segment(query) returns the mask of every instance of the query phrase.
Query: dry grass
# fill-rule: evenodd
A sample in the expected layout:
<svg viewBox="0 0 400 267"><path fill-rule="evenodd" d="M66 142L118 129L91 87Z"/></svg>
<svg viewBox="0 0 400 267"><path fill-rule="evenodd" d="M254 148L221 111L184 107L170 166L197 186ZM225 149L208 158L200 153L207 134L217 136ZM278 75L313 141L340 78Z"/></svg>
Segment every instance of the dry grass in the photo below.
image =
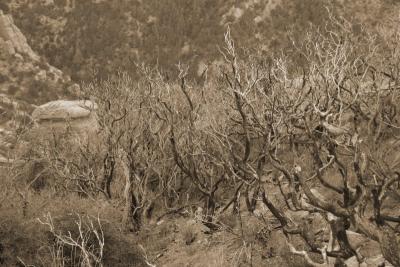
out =
<svg viewBox="0 0 400 267"><path fill-rule="evenodd" d="M60 197L44 189L41 193L25 192L23 199L18 193L8 195L7 200L2 202L0 209L1 216L0 221L0 261L6 266L15 266L23 262L28 265L41 266L87 266L77 252L75 246L60 243L60 238L56 238L56 234L67 238L71 232L73 240L84 241L79 239L79 228L77 223L82 222L83 238L90 237L88 230L92 222L94 226L93 230L101 228L104 239L101 265L97 264L91 266L143 266L143 260L141 251L137 249L137 244L133 237L125 234L120 228L121 213L111 203L91 200L72 195ZM86 241L88 249L95 249L88 240ZM51 214L51 218L43 217L47 214ZM41 224L38 219L42 220ZM98 222L96 218L100 218Z"/></svg>

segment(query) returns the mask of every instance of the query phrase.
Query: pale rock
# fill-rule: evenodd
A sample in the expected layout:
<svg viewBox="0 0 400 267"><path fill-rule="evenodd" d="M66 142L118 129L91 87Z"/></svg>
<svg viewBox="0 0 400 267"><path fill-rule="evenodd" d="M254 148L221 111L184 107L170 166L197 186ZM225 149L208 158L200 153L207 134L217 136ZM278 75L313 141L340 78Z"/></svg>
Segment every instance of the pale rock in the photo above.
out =
<svg viewBox="0 0 400 267"><path fill-rule="evenodd" d="M5 15L0 9L0 37L7 42L11 43L11 44L14 49L14 54L18 53L26 55L35 61L38 61L40 58L29 46L25 37L22 33L14 24L12 17L8 15ZM11 48L7 51L12 52Z"/></svg>
<svg viewBox="0 0 400 267"><path fill-rule="evenodd" d="M352 246L352 247L356 249L366 244L366 242L367 242L371 241L363 235L349 230L346 230L346 234L349 240L349 242ZM377 242L377 248L379 251L379 245Z"/></svg>
<svg viewBox="0 0 400 267"><path fill-rule="evenodd" d="M23 60L23 58L21 54L17 53L16 54L15 52L14 57L20 60Z"/></svg>
<svg viewBox="0 0 400 267"><path fill-rule="evenodd" d="M323 201L328 202L328 200L324 197L326 196L324 196L315 188L311 188L310 190L314 195L316 197L319 199L321 199Z"/></svg>
<svg viewBox="0 0 400 267"><path fill-rule="evenodd" d="M157 18L157 17L151 15L147 18L147 22L148 24L152 24L156 23L158 19Z"/></svg>
<svg viewBox="0 0 400 267"><path fill-rule="evenodd" d="M37 81L41 81L46 80L47 76L46 71L44 70L39 71L35 76L34 79Z"/></svg>
<svg viewBox="0 0 400 267"><path fill-rule="evenodd" d="M342 135L347 134L349 133L349 129L348 129L341 127L336 126L329 123L325 121L323 122L322 123L323 126L329 133L330 134L334 136L338 136Z"/></svg>
<svg viewBox="0 0 400 267"><path fill-rule="evenodd" d="M389 267L393 267L394 266L387 261L386 261L382 254L380 254L374 257L368 258L365 260L366 266L370 267L381 266Z"/></svg>
<svg viewBox="0 0 400 267"><path fill-rule="evenodd" d="M79 118L88 117L93 110L97 109L97 105L91 101L87 100L78 100L74 101L60 100L56 100L58 101L53 101L40 106L36 108L32 114L32 116L35 121L46 120L75 119Z"/></svg>
<svg viewBox="0 0 400 267"><path fill-rule="evenodd" d="M358 261L356 256L354 256L348 259L344 262L345 266L350 267L366 267L369 266L365 263L364 262L360 264ZM332 259L332 262L334 262L334 259Z"/></svg>
<svg viewBox="0 0 400 267"><path fill-rule="evenodd" d="M364 262L360 263L358 263L358 261L356 257L354 256L348 259L344 262L346 267L374 267L378 266L393 267L393 265L386 261L382 254L380 254L374 257L365 259Z"/></svg>
<svg viewBox="0 0 400 267"><path fill-rule="evenodd" d="M64 134L69 133L70 139L69 140L76 144L87 144L87 142L92 141L94 136L97 136L98 130L98 124L95 110L97 109L97 105L93 102L88 100L77 100L75 101L59 100L47 103L36 108L32 114L32 117L35 123L35 127L32 131L33 135L35 135L41 140L50 140L56 136L61 136L65 138Z"/></svg>
<svg viewBox="0 0 400 267"><path fill-rule="evenodd" d="M264 19L264 18L260 16L256 16L254 19L255 24L257 24L261 23Z"/></svg>
<svg viewBox="0 0 400 267"><path fill-rule="evenodd" d="M314 208L315 207L311 204L309 199L306 194L302 194L301 197L300 202L303 207L312 208ZM311 188L310 190L311 192L316 198L322 200L320 201L328 202L326 198L316 189L315 188Z"/></svg>

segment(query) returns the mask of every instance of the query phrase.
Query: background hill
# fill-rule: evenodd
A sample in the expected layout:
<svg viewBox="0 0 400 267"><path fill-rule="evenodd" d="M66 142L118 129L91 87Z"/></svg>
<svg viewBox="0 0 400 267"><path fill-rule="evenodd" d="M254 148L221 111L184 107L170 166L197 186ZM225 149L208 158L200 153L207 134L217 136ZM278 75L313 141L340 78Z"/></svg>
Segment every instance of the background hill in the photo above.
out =
<svg viewBox="0 0 400 267"><path fill-rule="evenodd" d="M136 65L143 62L155 66L167 73L175 71L175 65L180 61L190 63L192 74L201 74L205 67L220 57L218 47L222 45L224 32L229 24L232 31L232 36L240 46L256 50L260 53L270 51L279 52L283 50L290 53L289 30L295 38L301 38L308 27L310 23L324 27L328 19L327 7L336 15L342 15L356 24L360 22L376 30L383 25L398 12L399 1L386 1L371 0L367 1L325 0L251 0L229 1L217 0L191 1L169 0L165 1L151 0L124 0L94 1L60 0L38 1L28 0L2 0L3 9L7 9L13 16L17 25L26 36L33 49L48 60L52 64L71 76L75 81L90 80L94 75L103 78L120 70L136 73Z"/></svg>

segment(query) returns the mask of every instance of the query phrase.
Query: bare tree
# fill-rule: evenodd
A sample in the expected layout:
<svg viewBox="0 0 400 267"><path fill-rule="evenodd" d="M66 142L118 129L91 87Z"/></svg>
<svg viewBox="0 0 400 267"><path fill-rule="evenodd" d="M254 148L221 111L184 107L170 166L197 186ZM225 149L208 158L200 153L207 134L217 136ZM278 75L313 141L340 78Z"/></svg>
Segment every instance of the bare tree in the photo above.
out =
<svg viewBox="0 0 400 267"><path fill-rule="evenodd" d="M397 163L392 154L386 153L396 146L395 136L397 112L393 100L398 98L397 82L398 76L377 59L386 52L378 49L373 35L354 36L350 30L350 23L331 18L333 27L323 34L316 29L306 37L302 44L293 44L307 64L305 69L290 68L290 60L282 58L269 65L239 60L228 32L226 36L227 48L223 55L230 66L230 71L223 74L234 102L233 106L239 117L230 119L242 130L233 140L232 135L225 135L226 147L241 147L237 151L232 150L232 172L240 177L243 182L255 187L255 192L261 191L261 200L278 220L289 240L291 235L300 235L312 252L321 253L340 261L355 257L362 262L362 256L350 243L348 237L349 231L354 231L380 243L383 257L395 266L399 265L398 243L396 239L397 216L382 215L382 205L386 201L398 206L398 201L389 196L398 195L397 183L399 179ZM301 222L291 220L287 215L287 211L306 211L309 215L318 214L324 218L330 229L330 234L339 246L327 248L316 243ZM270 165L282 174L283 179L277 179L276 184L283 196L284 209L272 201L260 185L263 170ZM247 197L247 203L251 208L251 201ZM293 252L298 254L296 249L290 245Z"/></svg>

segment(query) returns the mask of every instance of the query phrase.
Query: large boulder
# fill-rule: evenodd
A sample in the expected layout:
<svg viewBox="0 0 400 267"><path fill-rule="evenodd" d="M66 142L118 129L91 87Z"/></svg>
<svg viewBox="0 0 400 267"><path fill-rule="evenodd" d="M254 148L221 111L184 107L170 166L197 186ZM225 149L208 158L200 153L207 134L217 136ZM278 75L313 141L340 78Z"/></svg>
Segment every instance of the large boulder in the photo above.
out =
<svg viewBox="0 0 400 267"><path fill-rule="evenodd" d="M33 111L32 116L35 123L34 131L39 133L42 138L49 138L55 135L68 133L73 135L75 137L79 137L86 140L88 137L95 136L98 130L98 125L95 112L97 105L93 102L89 100L77 100L73 101L63 100L58 100L56 101L52 101L38 107Z"/></svg>
<svg viewBox="0 0 400 267"><path fill-rule="evenodd" d="M32 184L33 189L39 190L47 186L52 186L64 181L63 179L77 175L77 172L82 172L83 177L86 177L85 168L89 165L97 170L97 158L101 158L99 155L98 129L96 114L97 105L93 102L88 100L77 100L73 101L63 100L57 100L38 106L32 113L33 126L27 132L24 136L24 142L20 141L15 149L17 152L16 158L20 159L21 163L19 168L22 175L20 181ZM65 186L75 184L70 181L71 183L66 182ZM86 157L89 159L85 162ZM74 168L79 165L78 169Z"/></svg>
<svg viewBox="0 0 400 267"><path fill-rule="evenodd" d="M91 112L97 109L97 105L89 100L77 100L73 101L65 100L59 100L55 101L52 101L38 107L33 111L32 116L34 120L39 121L58 120L75 119L84 118L90 116Z"/></svg>

